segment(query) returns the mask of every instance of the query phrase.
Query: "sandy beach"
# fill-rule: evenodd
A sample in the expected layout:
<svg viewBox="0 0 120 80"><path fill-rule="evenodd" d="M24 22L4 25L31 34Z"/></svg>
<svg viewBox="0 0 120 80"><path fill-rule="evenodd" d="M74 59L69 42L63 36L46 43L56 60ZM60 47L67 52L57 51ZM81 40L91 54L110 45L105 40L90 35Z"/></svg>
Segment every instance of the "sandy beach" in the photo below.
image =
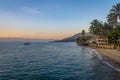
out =
<svg viewBox="0 0 120 80"><path fill-rule="evenodd" d="M114 49L101 49L97 48L96 50L101 54L104 60L108 62L112 65L120 69L120 51L118 51Z"/></svg>

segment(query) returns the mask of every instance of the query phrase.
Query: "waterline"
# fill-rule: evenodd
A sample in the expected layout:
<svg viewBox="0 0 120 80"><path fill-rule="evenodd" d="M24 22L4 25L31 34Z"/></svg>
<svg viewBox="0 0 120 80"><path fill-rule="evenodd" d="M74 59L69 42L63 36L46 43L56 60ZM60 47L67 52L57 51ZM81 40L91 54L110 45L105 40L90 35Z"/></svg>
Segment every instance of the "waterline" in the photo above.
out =
<svg viewBox="0 0 120 80"><path fill-rule="evenodd" d="M97 58L99 59L106 65L115 70L120 72L120 69L111 64L107 61L103 60L103 58L101 54L94 49L92 49L93 53L97 56L95 57L99 57Z"/></svg>

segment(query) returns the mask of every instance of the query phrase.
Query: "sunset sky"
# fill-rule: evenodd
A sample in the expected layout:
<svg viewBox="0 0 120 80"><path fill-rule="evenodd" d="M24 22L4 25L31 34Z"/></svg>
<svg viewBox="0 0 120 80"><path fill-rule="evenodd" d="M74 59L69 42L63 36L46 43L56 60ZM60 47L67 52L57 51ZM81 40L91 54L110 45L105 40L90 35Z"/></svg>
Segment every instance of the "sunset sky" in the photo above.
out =
<svg viewBox="0 0 120 80"><path fill-rule="evenodd" d="M106 17L113 5L114 5L119 2L120 2L120 0L0 0L0 38L25 38L28 34L29 38L46 39L61 39L75 34L81 32L82 29L85 29L87 33L89 27L89 23L94 19L98 19L104 21L106 21Z"/></svg>

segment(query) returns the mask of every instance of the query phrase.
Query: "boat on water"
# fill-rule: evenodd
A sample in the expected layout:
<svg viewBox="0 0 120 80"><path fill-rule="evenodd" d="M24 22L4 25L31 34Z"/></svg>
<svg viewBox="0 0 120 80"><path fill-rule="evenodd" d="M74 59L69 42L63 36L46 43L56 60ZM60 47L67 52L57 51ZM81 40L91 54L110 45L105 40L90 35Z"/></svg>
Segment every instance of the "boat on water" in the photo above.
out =
<svg viewBox="0 0 120 80"><path fill-rule="evenodd" d="M24 41L24 45L30 45L31 43L29 41L28 36L25 43Z"/></svg>
<svg viewBox="0 0 120 80"><path fill-rule="evenodd" d="M24 42L24 45L30 45L32 43L28 42Z"/></svg>

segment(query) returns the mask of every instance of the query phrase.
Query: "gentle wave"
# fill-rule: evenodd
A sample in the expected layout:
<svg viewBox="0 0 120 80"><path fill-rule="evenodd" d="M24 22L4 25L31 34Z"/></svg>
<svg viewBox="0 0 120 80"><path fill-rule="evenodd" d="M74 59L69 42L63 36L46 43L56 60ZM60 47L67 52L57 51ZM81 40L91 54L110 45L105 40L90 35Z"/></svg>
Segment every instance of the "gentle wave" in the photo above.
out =
<svg viewBox="0 0 120 80"><path fill-rule="evenodd" d="M93 51L89 48L81 46L78 46L74 43L33 43L29 46L25 46L22 44L14 44L12 43L8 46L7 42L6 45L4 42L4 45L0 45L0 50L1 48L0 55L0 80L22 80L20 79L29 80L52 80L93 80L119 80L120 78L120 73L117 71L105 65L102 64L105 64L100 62L100 58L102 60L102 58L100 54L96 51L94 50L94 54L93 56ZM97 57L98 55L99 59L95 57ZM7 52L6 50L7 48Z"/></svg>
<svg viewBox="0 0 120 80"><path fill-rule="evenodd" d="M94 49L92 49L93 53L95 53L98 58L99 59L106 65L110 67L115 70L120 72L120 69L114 66L108 62L104 60L103 59L102 55Z"/></svg>

